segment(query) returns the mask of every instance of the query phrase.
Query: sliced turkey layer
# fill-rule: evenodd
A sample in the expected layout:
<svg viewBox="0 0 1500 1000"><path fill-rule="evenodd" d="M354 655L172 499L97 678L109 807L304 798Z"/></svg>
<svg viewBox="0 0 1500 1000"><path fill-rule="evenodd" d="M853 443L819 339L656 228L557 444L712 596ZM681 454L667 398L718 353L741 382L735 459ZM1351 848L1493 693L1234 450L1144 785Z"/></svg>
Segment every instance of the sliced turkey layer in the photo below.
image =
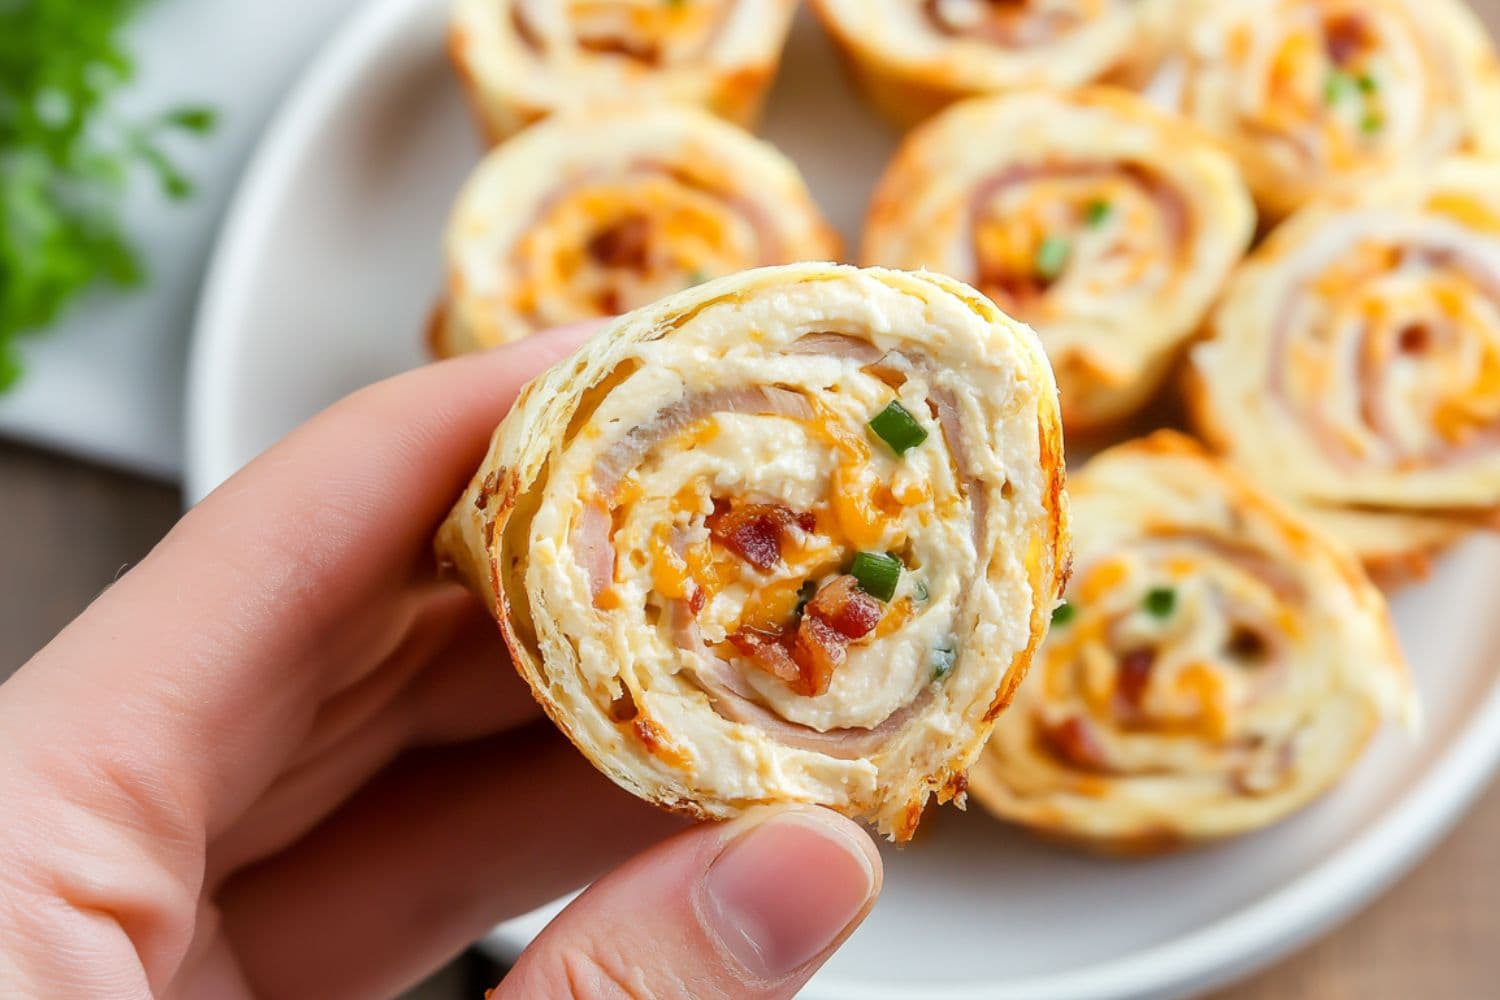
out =
<svg viewBox="0 0 1500 1000"><path fill-rule="evenodd" d="M1316 400L1294 400L1286 384L1294 337L1299 332L1293 320L1305 310L1305 300L1317 278L1315 274L1303 282L1299 282L1280 304L1273 330L1266 388L1274 399L1289 410L1299 413L1310 437L1335 466L1346 471L1361 467L1361 458L1349 450L1336 428L1323 418ZM1500 275L1477 256L1452 243L1436 242L1429 245L1403 247L1402 265L1443 266L1458 270L1500 308ZM1350 348L1352 356L1362 359L1351 368L1356 382L1352 389L1360 399L1360 411L1372 432L1400 455L1392 425L1394 421L1387 398L1378 391L1383 371L1368 360L1372 352ZM1500 443L1500 424L1472 434L1460 443L1437 442L1418 454L1401 454L1402 460L1429 465L1450 464L1493 452ZM1371 335L1369 325L1360 327L1360 338Z"/></svg>

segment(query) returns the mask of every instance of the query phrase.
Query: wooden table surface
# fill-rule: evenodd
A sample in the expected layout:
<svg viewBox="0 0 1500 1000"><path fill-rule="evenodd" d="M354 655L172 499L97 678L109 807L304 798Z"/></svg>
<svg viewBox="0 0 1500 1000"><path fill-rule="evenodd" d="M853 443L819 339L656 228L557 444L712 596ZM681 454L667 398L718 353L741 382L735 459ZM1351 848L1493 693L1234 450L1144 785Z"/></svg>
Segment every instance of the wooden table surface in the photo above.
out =
<svg viewBox="0 0 1500 1000"><path fill-rule="evenodd" d="M1430 857L1364 913L1279 966L1219 995L1219 1000L1435 1000L1500 996L1500 850L1500 784L1495 784ZM0 442L0 677L7 676L126 568L140 559L176 519L179 501L176 489ZM420 992L424 998L472 996L463 975L453 967Z"/></svg>

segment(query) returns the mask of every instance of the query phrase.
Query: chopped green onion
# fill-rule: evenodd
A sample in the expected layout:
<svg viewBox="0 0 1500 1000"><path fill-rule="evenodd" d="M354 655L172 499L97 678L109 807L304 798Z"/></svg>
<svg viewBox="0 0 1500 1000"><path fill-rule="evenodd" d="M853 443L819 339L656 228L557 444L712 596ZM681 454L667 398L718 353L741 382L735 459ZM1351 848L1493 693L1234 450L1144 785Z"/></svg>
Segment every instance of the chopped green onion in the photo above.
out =
<svg viewBox="0 0 1500 1000"><path fill-rule="evenodd" d="M816 595L819 588L816 580L808 579L800 586L798 594L798 600L794 610L794 616L799 619L803 614L807 605Z"/></svg>
<svg viewBox="0 0 1500 1000"><path fill-rule="evenodd" d="M1055 608L1052 614L1051 625L1055 627L1063 626L1070 622L1076 615L1076 607L1065 600Z"/></svg>
<svg viewBox="0 0 1500 1000"><path fill-rule="evenodd" d="M888 406L868 422L868 427L898 455L902 455L907 451L921 444L929 434L916 420L914 416L897 401L892 401Z"/></svg>
<svg viewBox="0 0 1500 1000"><path fill-rule="evenodd" d="M1053 235L1045 238L1037 249L1034 262L1035 271L1042 277L1048 280L1055 279L1064 269L1071 250L1069 243L1065 238Z"/></svg>
<svg viewBox="0 0 1500 1000"><path fill-rule="evenodd" d="M1336 105L1354 94L1358 86L1354 78L1349 74L1340 70L1332 70L1325 79L1323 95L1325 105Z"/></svg>
<svg viewBox="0 0 1500 1000"><path fill-rule="evenodd" d="M1378 112L1368 112L1362 119L1360 125L1361 131L1366 134L1373 134L1380 131L1384 125L1384 119Z"/></svg>
<svg viewBox="0 0 1500 1000"><path fill-rule="evenodd" d="M924 579L917 579L913 586L914 596L917 601L921 603L927 602L930 596L928 585Z"/></svg>
<svg viewBox="0 0 1500 1000"><path fill-rule="evenodd" d="M946 646L934 649L932 659L934 679L941 679L951 671L956 660L956 651L950 647Z"/></svg>
<svg viewBox="0 0 1500 1000"><path fill-rule="evenodd" d="M1103 199L1094 199L1089 202L1085 209L1085 222L1090 227L1098 227L1108 218L1112 210L1111 204Z"/></svg>
<svg viewBox="0 0 1500 1000"><path fill-rule="evenodd" d="M855 555L850 571L861 589L872 596L884 602L890 601L896 590L902 566L901 562L888 554L861 551Z"/></svg>
<svg viewBox="0 0 1500 1000"><path fill-rule="evenodd" d="M1164 619L1171 615L1175 607L1176 601L1176 593L1174 589L1167 587L1158 587L1150 590L1145 597L1143 604L1146 611L1151 615L1159 619Z"/></svg>

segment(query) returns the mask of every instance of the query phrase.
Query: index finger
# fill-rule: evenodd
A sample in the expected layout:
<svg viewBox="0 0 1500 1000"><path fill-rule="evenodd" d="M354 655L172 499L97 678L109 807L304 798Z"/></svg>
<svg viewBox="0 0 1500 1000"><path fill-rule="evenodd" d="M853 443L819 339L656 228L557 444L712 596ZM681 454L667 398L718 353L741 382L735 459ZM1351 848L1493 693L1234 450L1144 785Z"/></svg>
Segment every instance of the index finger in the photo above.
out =
<svg viewBox="0 0 1500 1000"><path fill-rule="evenodd" d="M153 820L218 832L271 780L280 760L308 729L331 679L362 661L381 657L398 643L420 603L411 582L413 567L425 565L431 533L477 464L489 436L527 379L571 351L593 326L554 331L488 353L444 362L381 382L336 404L263 454L185 516L158 547L16 675L0 697L0 727L23 741L32 722L47 720L35 744L129 759L115 769L123 781L158 790L145 799L174 813Z"/></svg>

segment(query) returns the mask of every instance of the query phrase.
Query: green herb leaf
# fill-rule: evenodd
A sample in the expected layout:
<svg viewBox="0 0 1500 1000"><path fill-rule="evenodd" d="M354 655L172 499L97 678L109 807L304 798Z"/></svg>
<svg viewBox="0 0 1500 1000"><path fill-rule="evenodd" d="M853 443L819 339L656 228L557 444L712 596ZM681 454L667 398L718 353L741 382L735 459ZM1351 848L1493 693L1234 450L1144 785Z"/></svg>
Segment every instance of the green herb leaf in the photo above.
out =
<svg viewBox="0 0 1500 1000"><path fill-rule="evenodd" d="M897 401L892 401L888 406L868 422L868 427L898 455L902 455L907 451L919 445L926 440L928 433L916 420L914 416Z"/></svg>
<svg viewBox="0 0 1500 1000"><path fill-rule="evenodd" d="M1360 92L1367 95L1375 93L1378 89L1378 83L1374 77L1368 73L1362 73L1356 79L1356 84Z"/></svg>
<svg viewBox="0 0 1500 1000"><path fill-rule="evenodd" d="M849 571L861 589L872 596L884 602L889 602L894 595L899 581L902 565L899 560L889 554L860 551L855 556Z"/></svg>
<svg viewBox="0 0 1500 1000"><path fill-rule="evenodd" d="M804 612L807 605L816 595L819 588L816 580L808 579L800 586L798 594L798 600L794 610L794 617L800 619Z"/></svg>
<svg viewBox="0 0 1500 1000"><path fill-rule="evenodd" d="M1064 626L1070 622L1076 615L1076 607L1065 600L1054 608L1051 619L1051 626L1058 627Z"/></svg>
<svg viewBox="0 0 1500 1000"><path fill-rule="evenodd" d="M934 650L932 655L933 679L940 679L947 675L952 669L956 660L956 652L952 647L944 646Z"/></svg>
<svg viewBox="0 0 1500 1000"><path fill-rule="evenodd" d="M1108 218L1113 210L1110 203L1103 199L1094 199L1089 202L1085 209L1085 222L1090 228L1095 228L1103 224Z"/></svg>
<svg viewBox="0 0 1500 1000"><path fill-rule="evenodd" d="M1143 605L1148 614L1159 619L1165 619L1171 615L1175 607L1177 594L1175 590L1169 587L1158 587L1152 589L1146 594Z"/></svg>
<svg viewBox="0 0 1500 1000"><path fill-rule="evenodd" d="M1034 267L1037 274L1049 281L1059 276L1063 270L1071 253L1070 243L1062 236L1050 235L1044 239L1037 249L1034 261Z"/></svg>
<svg viewBox="0 0 1500 1000"><path fill-rule="evenodd" d="M124 231L121 207L130 184L142 171L155 176L168 197L187 197L192 187L156 139L167 130L201 134L214 127L214 114L206 108L188 107L132 122L116 106L114 96L133 74L133 63L122 47L123 26L141 6L141 0L0 0L0 391L20 377L17 340L51 325L77 296L98 281L129 287L143 280L143 268Z"/></svg>
<svg viewBox="0 0 1500 1000"><path fill-rule="evenodd" d="M204 106L184 106L173 110L162 118L164 124L190 133L202 135L212 132L217 125L218 113L215 108Z"/></svg>
<svg viewBox="0 0 1500 1000"><path fill-rule="evenodd" d="M1336 105L1355 94L1358 88L1355 78L1345 71L1335 69L1330 71L1325 78L1323 94L1324 103L1331 106Z"/></svg>

